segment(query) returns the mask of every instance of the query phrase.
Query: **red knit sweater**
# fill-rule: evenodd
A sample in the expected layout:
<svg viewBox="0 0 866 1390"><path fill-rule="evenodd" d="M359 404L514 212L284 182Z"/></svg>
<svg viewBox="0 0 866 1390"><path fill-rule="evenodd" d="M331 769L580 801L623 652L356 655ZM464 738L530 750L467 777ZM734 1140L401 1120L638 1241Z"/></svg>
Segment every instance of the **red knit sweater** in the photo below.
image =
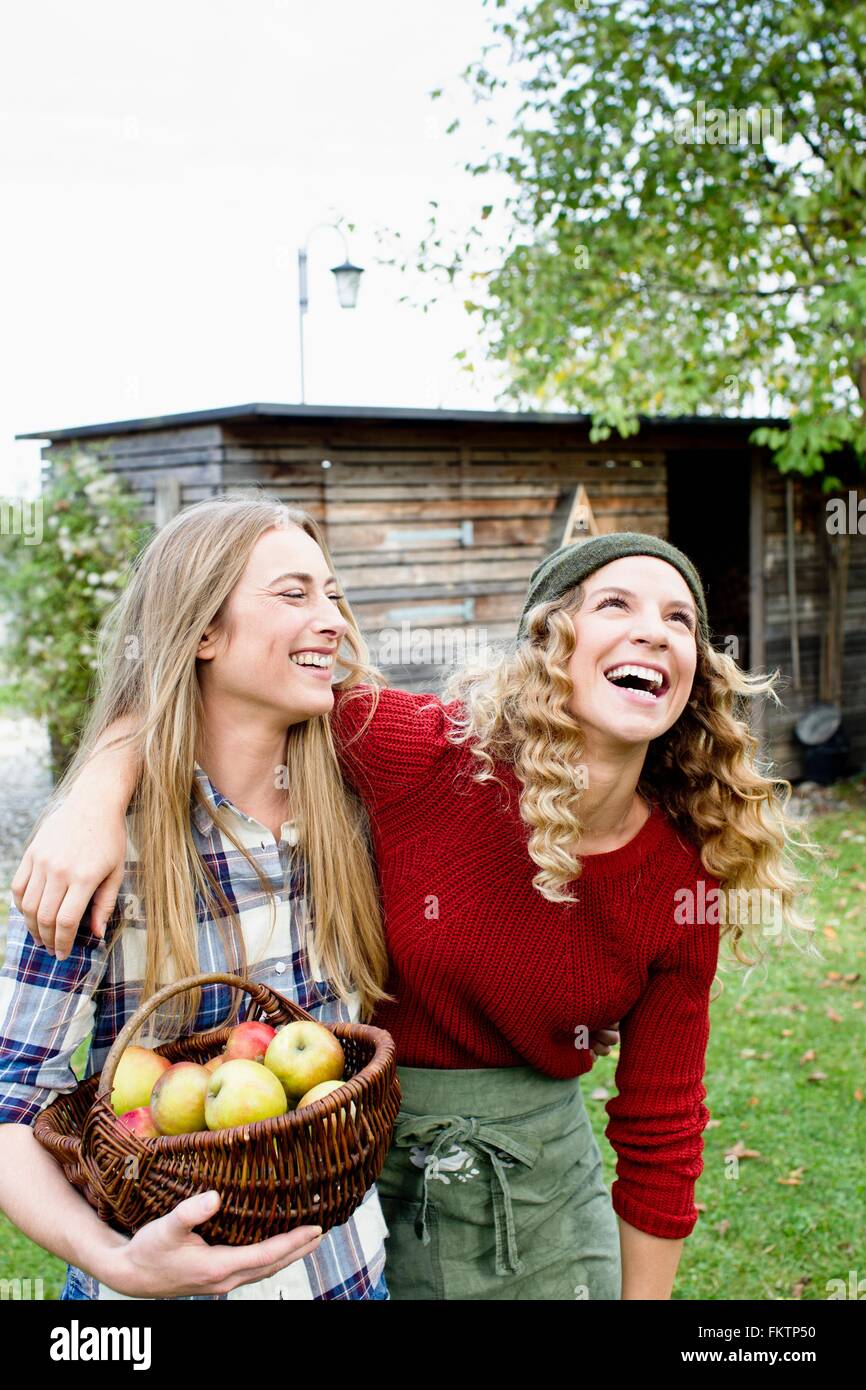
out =
<svg viewBox="0 0 866 1390"><path fill-rule="evenodd" d="M605 1104L609 1120L605 1133L617 1156L612 1206L627 1223L662 1238L686 1237L696 1224L694 1185L702 1170L703 1130L709 1118L702 1081L709 1033L708 998L718 959L719 926L676 924L674 893L705 881L707 894L719 884L702 869L697 849L683 840L657 805L638 835L617 851L584 856L574 904L552 904L531 885L537 867L527 854L529 828L519 817L520 784L509 766L496 766L509 795L495 784L478 785L467 775L479 765L467 749L446 742L448 706L434 695L383 689L374 720L365 734L348 745L369 712L369 698L337 692L332 724L342 767L369 810L379 871L390 971L387 987L398 1002L380 1006L373 1021L394 1035L399 1065L453 1069L528 1065L557 1078L587 1073L593 1061L579 1034L620 1020L621 1044L615 1079L618 1095Z"/></svg>

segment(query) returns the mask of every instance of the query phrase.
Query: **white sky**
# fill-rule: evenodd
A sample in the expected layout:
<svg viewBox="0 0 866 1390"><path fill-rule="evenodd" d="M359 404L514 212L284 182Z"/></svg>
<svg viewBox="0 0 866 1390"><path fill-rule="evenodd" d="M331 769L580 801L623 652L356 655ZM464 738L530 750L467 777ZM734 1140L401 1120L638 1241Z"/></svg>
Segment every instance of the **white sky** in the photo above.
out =
<svg viewBox="0 0 866 1390"><path fill-rule="evenodd" d="M474 105L459 72L492 40L492 12L478 0L369 0L365 5L295 0L31 0L0 10L0 386L0 493L35 487L40 444L13 441L17 432L244 403L299 400L297 250L314 223L341 215L358 228L349 238L350 258L366 268L355 311L340 310L330 267L344 258L336 232L317 231L309 247L310 310L305 323L306 400L316 403L495 409L498 377L491 368L467 378L451 355L477 342L478 330L456 292L427 314L397 302L403 293L421 295L427 282L375 264L378 229L398 229L407 250L417 245L435 198L450 225L467 226L494 190L461 167L480 160L493 107ZM455 114L463 122L455 135L443 133ZM500 146L508 127L502 124L490 142Z"/></svg>

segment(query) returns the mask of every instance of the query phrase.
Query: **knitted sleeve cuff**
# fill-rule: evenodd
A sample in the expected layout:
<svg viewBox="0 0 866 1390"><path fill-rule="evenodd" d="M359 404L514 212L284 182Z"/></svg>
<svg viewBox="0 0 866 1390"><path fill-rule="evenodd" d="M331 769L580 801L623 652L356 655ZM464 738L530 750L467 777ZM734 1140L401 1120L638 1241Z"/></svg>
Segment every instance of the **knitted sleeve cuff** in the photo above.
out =
<svg viewBox="0 0 866 1390"><path fill-rule="evenodd" d="M614 1212L630 1225L651 1235L666 1239L678 1239L688 1237L696 1225L698 1217L698 1210L693 1205L691 1214L675 1215L654 1210L632 1196L621 1179L616 1179L612 1186L611 1195Z"/></svg>

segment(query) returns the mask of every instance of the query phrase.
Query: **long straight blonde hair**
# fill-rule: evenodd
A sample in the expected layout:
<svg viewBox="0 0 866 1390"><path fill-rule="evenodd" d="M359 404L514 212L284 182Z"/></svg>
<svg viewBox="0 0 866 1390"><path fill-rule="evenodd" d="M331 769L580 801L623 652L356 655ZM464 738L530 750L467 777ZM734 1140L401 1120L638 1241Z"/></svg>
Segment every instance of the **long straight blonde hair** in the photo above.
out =
<svg viewBox="0 0 866 1390"><path fill-rule="evenodd" d="M332 573L335 567L316 520L299 508L274 501L255 489L227 493L185 509L158 532L132 564L128 584L100 627L98 689L76 753L32 833L64 796L101 736L118 718L136 716L137 730L111 742L113 747L130 746L141 760L141 775L133 806L137 861L136 884L144 906L146 949L143 999L170 980L198 973L197 899L206 903L223 936L230 968L244 974L248 963L238 916L215 875L197 851L190 824L191 798L202 801L194 770L204 714L196 667L200 635L212 621L221 621L258 538L274 527L297 526L318 544ZM340 773L328 715L310 717L287 728L286 771L286 816L290 806L299 829L302 888L315 923L315 949L324 975L342 998L357 990L363 1019L386 994L387 959L367 814ZM368 649L345 598L337 605L348 626L336 659L349 673L334 688L387 683L369 662ZM195 989L161 1014L161 1031L171 1033L193 1025L202 995ZM233 833L224 812L207 807L216 824L247 859L275 906L271 886ZM228 1020L235 1015L239 1001L233 998Z"/></svg>

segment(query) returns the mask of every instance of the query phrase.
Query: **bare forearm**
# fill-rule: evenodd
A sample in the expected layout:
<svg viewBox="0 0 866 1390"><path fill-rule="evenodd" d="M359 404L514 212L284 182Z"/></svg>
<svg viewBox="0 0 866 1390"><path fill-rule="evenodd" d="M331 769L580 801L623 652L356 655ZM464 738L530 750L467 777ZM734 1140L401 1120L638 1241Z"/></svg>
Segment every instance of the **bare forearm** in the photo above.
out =
<svg viewBox="0 0 866 1390"><path fill-rule="evenodd" d="M109 747L115 740L125 738L137 731L140 721L134 715L127 715L116 720L107 728L96 742L93 752L79 774L79 779L87 788L86 795L91 796L96 793L101 797L108 797L125 809L132 797L137 783L140 769L140 757L134 745Z"/></svg>
<svg viewBox="0 0 866 1390"><path fill-rule="evenodd" d="M634 1227L618 1216L622 1272L622 1300L669 1300L684 1244L684 1239L662 1239Z"/></svg>
<svg viewBox="0 0 866 1390"><path fill-rule="evenodd" d="M82 1195L67 1180L58 1164L38 1142L28 1124L7 1123L0 1125L0 1209L29 1238L61 1259L108 1283L112 1256L128 1243L128 1239L101 1221Z"/></svg>

